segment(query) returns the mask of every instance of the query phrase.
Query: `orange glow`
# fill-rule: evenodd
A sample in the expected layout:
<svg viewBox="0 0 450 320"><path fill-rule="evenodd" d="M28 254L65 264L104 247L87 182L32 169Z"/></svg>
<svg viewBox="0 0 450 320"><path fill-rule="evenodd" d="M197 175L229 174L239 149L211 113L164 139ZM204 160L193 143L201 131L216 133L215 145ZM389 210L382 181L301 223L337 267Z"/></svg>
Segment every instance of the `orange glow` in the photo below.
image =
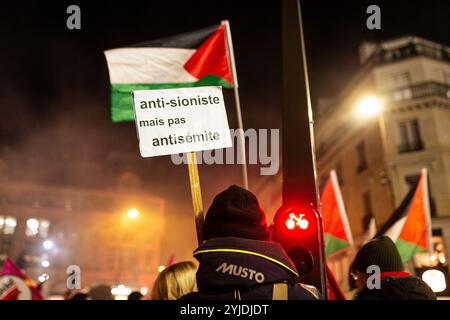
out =
<svg viewBox="0 0 450 320"><path fill-rule="evenodd" d="M139 210L138 210L134 208L133 208L129 210L128 209L127 216L131 219L136 219L139 215L140 214Z"/></svg>

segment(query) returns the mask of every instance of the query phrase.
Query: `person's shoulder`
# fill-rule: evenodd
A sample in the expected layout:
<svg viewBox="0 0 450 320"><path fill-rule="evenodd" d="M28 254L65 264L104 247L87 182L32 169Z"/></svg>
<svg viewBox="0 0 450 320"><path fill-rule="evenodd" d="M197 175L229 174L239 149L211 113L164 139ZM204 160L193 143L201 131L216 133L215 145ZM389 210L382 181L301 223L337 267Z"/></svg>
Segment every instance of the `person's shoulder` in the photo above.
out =
<svg viewBox="0 0 450 320"><path fill-rule="evenodd" d="M383 292L380 291L382 290L372 289L374 290L367 289L365 289L358 292L354 295L353 300L361 301L362 300L386 300L384 296L383 297Z"/></svg>
<svg viewBox="0 0 450 320"><path fill-rule="evenodd" d="M206 300L205 297L205 295L199 292L191 292L177 299L180 300Z"/></svg>
<svg viewBox="0 0 450 320"><path fill-rule="evenodd" d="M215 294L209 293L195 292L191 292L179 298L178 300L191 301L212 300L232 300L233 298L232 294L228 292Z"/></svg>
<svg viewBox="0 0 450 320"><path fill-rule="evenodd" d="M321 296L319 290L313 286L300 283L292 283L294 284L289 284L289 299L296 300L320 300Z"/></svg>
<svg viewBox="0 0 450 320"><path fill-rule="evenodd" d="M398 277L394 276L392 277L388 277L382 280L379 288L365 289L356 294L355 300L436 300L436 295L425 282L419 278L414 276L408 276Z"/></svg>
<svg viewBox="0 0 450 320"><path fill-rule="evenodd" d="M404 277L398 277L386 278L382 285L389 286L393 288L396 288L407 296L407 299L413 299L436 300L436 295L432 290L423 280L418 277L414 276L408 276Z"/></svg>

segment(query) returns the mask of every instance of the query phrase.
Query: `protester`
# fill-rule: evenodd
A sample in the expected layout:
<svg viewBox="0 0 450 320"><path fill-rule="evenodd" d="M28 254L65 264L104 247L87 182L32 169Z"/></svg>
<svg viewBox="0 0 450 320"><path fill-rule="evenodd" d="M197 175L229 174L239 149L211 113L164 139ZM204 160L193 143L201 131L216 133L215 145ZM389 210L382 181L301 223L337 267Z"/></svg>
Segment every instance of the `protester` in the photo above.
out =
<svg viewBox="0 0 450 320"><path fill-rule="evenodd" d="M269 241L271 235L267 226L265 214L261 208L255 195L248 191L237 186L233 186L216 196L206 216L203 228L204 243L195 250L194 256L200 263L196 278L199 292L189 294L182 299L196 300L213 299L283 299L314 300L318 298L317 291L314 287L306 286L297 282L298 274L296 268L279 243Z"/></svg>
<svg viewBox="0 0 450 320"><path fill-rule="evenodd" d="M89 294L93 301L94 300L114 300L114 298L112 294L111 293L111 286L106 284L101 284L94 287L93 287L89 290Z"/></svg>
<svg viewBox="0 0 450 320"><path fill-rule="evenodd" d="M88 294L80 292L78 292L74 294L69 300L91 300L90 296Z"/></svg>
<svg viewBox="0 0 450 320"><path fill-rule="evenodd" d="M127 300L140 300L144 297L143 296L139 291L135 291L131 292L128 296Z"/></svg>
<svg viewBox="0 0 450 320"><path fill-rule="evenodd" d="M382 236L368 242L358 251L351 268L351 273L358 291L354 299L357 300L435 300L436 296L429 286L419 278L411 275L410 273L404 271L404 267L402 263L401 257L394 242L388 236ZM368 286L368 281L372 284L369 278L373 272L367 273L367 268L372 265L378 266L381 272L380 277L381 280L379 288Z"/></svg>
<svg viewBox="0 0 450 320"><path fill-rule="evenodd" d="M193 262L187 261L174 264L168 267L161 272L156 279L152 289L151 296L151 300L175 300L187 294L196 290L196 284L195 275L197 268Z"/></svg>

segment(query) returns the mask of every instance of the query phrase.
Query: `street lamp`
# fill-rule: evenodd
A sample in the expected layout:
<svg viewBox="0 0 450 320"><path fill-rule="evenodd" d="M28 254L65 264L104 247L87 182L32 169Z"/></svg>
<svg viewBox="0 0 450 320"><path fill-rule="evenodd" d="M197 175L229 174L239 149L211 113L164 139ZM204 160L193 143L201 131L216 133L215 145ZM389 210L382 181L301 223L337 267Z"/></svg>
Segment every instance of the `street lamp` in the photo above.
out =
<svg viewBox="0 0 450 320"><path fill-rule="evenodd" d="M130 209L129 209L127 213L128 218L132 219L136 219L139 215L140 214L139 210L138 210L134 208Z"/></svg>
<svg viewBox="0 0 450 320"><path fill-rule="evenodd" d="M50 264L48 260L43 260L41 263L42 267L47 268L51 265Z"/></svg>
<svg viewBox="0 0 450 320"><path fill-rule="evenodd" d="M380 116L383 110L383 105L382 101L378 98L374 96L364 96L357 104L356 109L357 115L361 118L372 118Z"/></svg>
<svg viewBox="0 0 450 320"><path fill-rule="evenodd" d="M43 243L43 245L44 249L48 250L52 249L54 245L53 241L49 240L45 240Z"/></svg>
<svg viewBox="0 0 450 320"><path fill-rule="evenodd" d="M422 280L428 284L433 291L437 293L441 292L445 290L447 286L445 278L445 274L442 271L434 269L430 269L426 271L425 271L422 276Z"/></svg>

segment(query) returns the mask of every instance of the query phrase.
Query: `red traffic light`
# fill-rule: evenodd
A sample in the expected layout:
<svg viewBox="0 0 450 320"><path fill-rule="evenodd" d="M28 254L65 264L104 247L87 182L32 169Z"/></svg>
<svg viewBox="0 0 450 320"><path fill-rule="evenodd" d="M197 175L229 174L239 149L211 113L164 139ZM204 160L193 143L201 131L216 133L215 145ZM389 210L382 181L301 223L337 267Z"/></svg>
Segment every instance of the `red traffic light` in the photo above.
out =
<svg viewBox="0 0 450 320"><path fill-rule="evenodd" d="M320 215L312 205L301 205L283 206L275 213L272 229L272 234L273 240L281 244L284 249L295 265L304 282L321 288L324 278L323 269L325 261L323 246L323 234L322 223Z"/></svg>

